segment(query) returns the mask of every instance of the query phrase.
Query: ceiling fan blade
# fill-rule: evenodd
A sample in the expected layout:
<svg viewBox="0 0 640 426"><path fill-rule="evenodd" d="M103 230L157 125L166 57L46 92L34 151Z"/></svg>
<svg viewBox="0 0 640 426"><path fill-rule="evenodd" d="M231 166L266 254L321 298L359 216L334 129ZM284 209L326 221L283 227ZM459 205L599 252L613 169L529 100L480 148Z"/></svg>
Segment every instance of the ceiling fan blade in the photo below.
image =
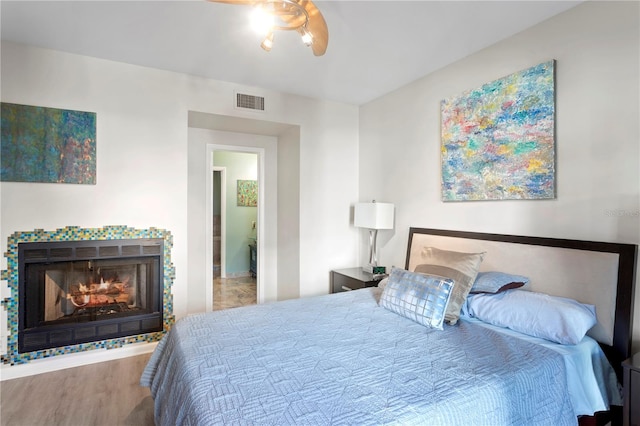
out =
<svg viewBox="0 0 640 426"><path fill-rule="evenodd" d="M322 56L326 51L328 44L329 37L328 32L328 28L323 16L319 10L311 0L300 0L299 2L306 10L309 16L309 27L308 29L311 33L313 37L313 43L311 47L315 56Z"/></svg>

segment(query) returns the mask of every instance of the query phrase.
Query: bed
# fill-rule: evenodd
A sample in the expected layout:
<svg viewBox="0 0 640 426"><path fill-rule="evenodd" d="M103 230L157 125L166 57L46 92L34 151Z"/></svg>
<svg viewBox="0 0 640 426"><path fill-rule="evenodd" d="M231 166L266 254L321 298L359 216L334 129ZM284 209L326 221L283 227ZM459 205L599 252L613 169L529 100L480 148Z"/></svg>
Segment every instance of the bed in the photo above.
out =
<svg viewBox="0 0 640 426"><path fill-rule="evenodd" d="M157 425L270 424L389 424L570 425L620 403L620 362L631 353L631 318L637 249L636 245L410 228L405 268L392 270L386 288L375 287L341 293L265 304L190 316L177 322L156 348L141 378L141 385L151 388ZM526 293L573 299L595 308L597 323L574 344L560 344L478 319L482 300L496 302L500 297ZM425 246L449 253L483 253L476 274L503 271L527 277L530 281L522 288L510 288L498 294L465 294L456 321L442 322L451 309L456 280L441 273L414 273L425 265ZM449 292L445 305L427 319L440 327L427 326L386 306L394 290L405 283L405 277L439 283L438 292Z"/></svg>

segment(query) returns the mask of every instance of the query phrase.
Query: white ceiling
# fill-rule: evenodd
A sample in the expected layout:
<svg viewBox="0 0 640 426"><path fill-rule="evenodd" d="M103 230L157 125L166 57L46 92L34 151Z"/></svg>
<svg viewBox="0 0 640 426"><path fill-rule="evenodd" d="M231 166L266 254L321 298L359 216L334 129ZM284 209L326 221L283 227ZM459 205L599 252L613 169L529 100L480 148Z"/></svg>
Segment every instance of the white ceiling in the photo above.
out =
<svg viewBox="0 0 640 426"><path fill-rule="evenodd" d="M250 7L194 0L168 1L2 1L0 5L2 39L95 57L206 77L218 80L359 105L380 96L579 4L575 1L316 1L329 27L329 45L325 56L315 57L294 32L277 32L272 52L265 52L259 47L261 40L247 27Z"/></svg>

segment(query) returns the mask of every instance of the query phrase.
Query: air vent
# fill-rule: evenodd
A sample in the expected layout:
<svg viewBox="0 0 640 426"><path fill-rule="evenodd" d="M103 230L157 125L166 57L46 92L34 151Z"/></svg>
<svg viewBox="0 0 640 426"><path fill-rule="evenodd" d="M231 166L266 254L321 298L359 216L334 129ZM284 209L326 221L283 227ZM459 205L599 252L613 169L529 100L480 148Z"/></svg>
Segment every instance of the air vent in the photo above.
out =
<svg viewBox="0 0 640 426"><path fill-rule="evenodd" d="M130 256L139 255L140 253L140 245L122 245L122 255L125 256Z"/></svg>
<svg viewBox="0 0 640 426"><path fill-rule="evenodd" d="M264 111L265 109L264 101L264 97L251 95L248 94L236 93L236 107L238 108L249 109L259 111Z"/></svg>
<svg viewBox="0 0 640 426"><path fill-rule="evenodd" d="M48 254L46 249L28 249L24 250L24 258L25 260L38 259L46 259Z"/></svg>
<svg viewBox="0 0 640 426"><path fill-rule="evenodd" d="M148 255L157 254L161 254L161 246L159 245L151 245L147 246L143 246L142 248L143 250L143 254Z"/></svg>
<svg viewBox="0 0 640 426"><path fill-rule="evenodd" d="M96 257L97 255L97 248L95 247L77 247L76 250L76 257L81 258Z"/></svg>
<svg viewBox="0 0 640 426"><path fill-rule="evenodd" d="M68 247L70 248L52 248L50 251L50 257L53 258L66 258L71 257L73 256L73 252L72 248Z"/></svg>
<svg viewBox="0 0 640 426"><path fill-rule="evenodd" d="M118 256L119 254L119 247L117 246L102 246L100 247L99 248L99 256L101 257L114 256Z"/></svg>

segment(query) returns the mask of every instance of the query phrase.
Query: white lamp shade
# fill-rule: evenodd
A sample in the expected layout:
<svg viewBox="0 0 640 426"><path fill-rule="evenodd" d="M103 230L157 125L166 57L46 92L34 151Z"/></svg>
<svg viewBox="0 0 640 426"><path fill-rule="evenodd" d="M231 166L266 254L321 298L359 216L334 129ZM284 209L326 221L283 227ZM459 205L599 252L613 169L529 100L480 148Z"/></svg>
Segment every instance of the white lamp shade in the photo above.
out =
<svg viewBox="0 0 640 426"><path fill-rule="evenodd" d="M371 229L393 229L394 221L394 205L390 203L381 203L376 202L372 203L356 203L354 210L354 226Z"/></svg>

